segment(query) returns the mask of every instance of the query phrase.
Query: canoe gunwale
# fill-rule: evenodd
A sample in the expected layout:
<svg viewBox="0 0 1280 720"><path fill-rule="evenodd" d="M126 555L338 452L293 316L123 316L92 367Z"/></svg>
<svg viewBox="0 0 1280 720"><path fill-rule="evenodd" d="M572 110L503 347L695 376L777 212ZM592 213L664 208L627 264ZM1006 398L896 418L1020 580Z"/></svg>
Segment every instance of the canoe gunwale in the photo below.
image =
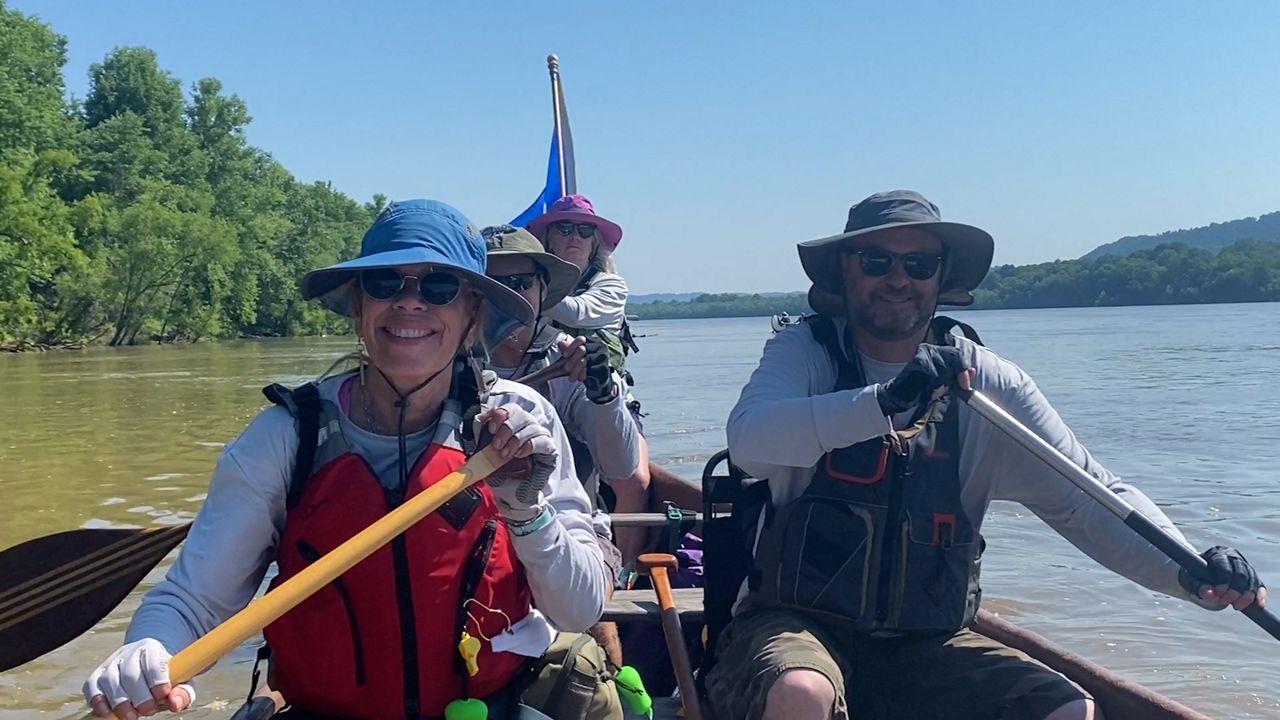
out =
<svg viewBox="0 0 1280 720"><path fill-rule="evenodd" d="M1093 695L1108 718L1123 718L1129 720L1212 720L1209 717L1167 698L1144 686L1115 673L1081 655L1056 646L1045 637L1016 625L985 610L980 610L971 627L974 631L1000 643L1020 651L1067 677Z"/></svg>
<svg viewBox="0 0 1280 720"><path fill-rule="evenodd" d="M1212 720L1205 715L1163 696L1080 655L1059 647L1044 637L985 610L980 610L971 627L974 631L1011 648L1018 650L1067 677L1092 695L1108 718L1123 720ZM658 621L659 607L651 591L631 590L617 592L606 604L604 620L622 623ZM673 595L683 623L697 625L703 622L703 596L700 588L676 588Z"/></svg>

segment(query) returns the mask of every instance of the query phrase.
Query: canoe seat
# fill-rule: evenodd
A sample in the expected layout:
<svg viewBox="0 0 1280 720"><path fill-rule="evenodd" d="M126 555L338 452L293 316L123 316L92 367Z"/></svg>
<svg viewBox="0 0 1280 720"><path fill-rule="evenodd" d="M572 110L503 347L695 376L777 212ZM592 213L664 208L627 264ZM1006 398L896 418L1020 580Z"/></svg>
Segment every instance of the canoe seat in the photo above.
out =
<svg viewBox="0 0 1280 720"><path fill-rule="evenodd" d="M613 598L606 602L602 620L620 623L649 622L656 623L660 622L660 611L655 592L649 588L644 590L620 590L615 592ZM686 627L698 627L703 621L703 592L701 588L675 588L673 592L673 597L680 614L682 624Z"/></svg>

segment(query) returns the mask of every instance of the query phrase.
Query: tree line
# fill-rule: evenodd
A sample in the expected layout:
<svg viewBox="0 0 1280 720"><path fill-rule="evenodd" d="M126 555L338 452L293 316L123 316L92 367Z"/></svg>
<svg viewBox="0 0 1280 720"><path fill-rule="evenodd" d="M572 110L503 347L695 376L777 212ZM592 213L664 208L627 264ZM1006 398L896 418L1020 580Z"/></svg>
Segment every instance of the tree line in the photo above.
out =
<svg viewBox="0 0 1280 720"><path fill-rule="evenodd" d="M190 341L243 336L279 336L348 332L348 322L298 297L297 282L304 272L355 255L363 231L387 202L381 195L361 204L324 183L301 183L266 151L249 145L244 132L251 119L246 103L211 77L196 81L185 93L181 82L161 68L154 51L136 47L118 48L90 68L87 97L68 101L63 73L67 58L65 39L37 19L7 8L0 0L0 349ZM1123 255L994 268L975 294L979 309L1280 300L1280 243L1244 239L1216 253L1176 243ZM691 300L631 304L628 312L645 319L757 316L809 312L805 294L750 295L704 294Z"/></svg>
<svg viewBox="0 0 1280 720"><path fill-rule="evenodd" d="M236 336L274 336L345 331L346 321L298 299L297 280L306 271L354 254L364 230L386 201L380 196L362 205L324 183L301 183L267 152L247 144L244 130L251 120L246 103L211 77L198 80L184 93L181 82L160 67L155 53L145 48L118 48L89 69L89 93L80 101L67 100L63 72L67 57L65 39L36 19L10 9L0 0L0 348L64 347L96 342L120 345L149 341L173 342Z"/></svg>
<svg viewBox="0 0 1280 720"><path fill-rule="evenodd" d="M1110 255L1021 266L1005 265L994 267L974 293L976 309L1075 307L1280 301L1280 243L1244 238L1216 253L1175 242L1123 256ZM785 312L794 315L811 312L804 292L778 296L731 294L703 294L689 301L671 301L629 305L628 312L642 319L663 319L766 316Z"/></svg>

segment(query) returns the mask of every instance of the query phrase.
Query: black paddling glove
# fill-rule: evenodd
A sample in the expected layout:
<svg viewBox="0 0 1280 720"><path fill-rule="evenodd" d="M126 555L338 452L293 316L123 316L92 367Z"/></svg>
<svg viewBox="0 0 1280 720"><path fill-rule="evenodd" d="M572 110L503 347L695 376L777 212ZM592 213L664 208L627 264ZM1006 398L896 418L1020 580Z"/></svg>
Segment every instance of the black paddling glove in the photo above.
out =
<svg viewBox="0 0 1280 720"><path fill-rule="evenodd" d="M955 387L957 376L967 369L959 349L948 346L920 344L913 358L894 379L877 387L876 395L880 406L886 416L893 416L929 402L934 391L943 386Z"/></svg>
<svg viewBox="0 0 1280 720"><path fill-rule="evenodd" d="M588 338L585 345L586 355L586 377L584 381L585 392L588 399L595 404L606 404L614 400L618 394L618 384L614 382L607 351L603 344L592 338Z"/></svg>
<svg viewBox="0 0 1280 720"><path fill-rule="evenodd" d="M1255 592L1264 585L1251 565L1239 551L1233 548L1221 546L1215 546L1200 554L1208 564L1207 582L1192 577L1184 568L1179 570L1179 580L1182 587L1196 597L1200 597L1200 591L1206 587L1224 586L1241 593Z"/></svg>

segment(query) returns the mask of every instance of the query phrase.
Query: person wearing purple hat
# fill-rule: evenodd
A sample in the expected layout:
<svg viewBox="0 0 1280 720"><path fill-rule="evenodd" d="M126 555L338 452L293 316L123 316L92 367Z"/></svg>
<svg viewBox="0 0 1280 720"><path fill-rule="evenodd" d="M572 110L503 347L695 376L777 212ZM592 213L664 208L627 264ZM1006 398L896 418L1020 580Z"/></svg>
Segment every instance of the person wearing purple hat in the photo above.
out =
<svg viewBox="0 0 1280 720"><path fill-rule="evenodd" d="M611 363L616 370L623 372L627 350L623 335L626 319L625 313L628 291L625 280L617 274L612 256L621 242L623 232L619 225L597 214L591 201L583 195L569 195L556 200L549 210L529 223L528 229L554 255L575 265L580 273L578 282L572 292L558 303L545 309L545 315L570 335L596 335L609 349Z"/></svg>
<svg viewBox="0 0 1280 720"><path fill-rule="evenodd" d="M573 264L579 269L580 275L574 290L558 303L543 310L544 316L571 337L581 336L594 338L607 349L610 366L625 378L630 378L625 369L625 357L636 350L626 319L627 284L616 271L612 256L621 242L623 231L618 224L597 214L591 201L586 196L574 194L557 199L547 212L531 221L527 228L554 255ZM647 444L641 436L641 460L635 473L625 478L611 478L610 488L616 496L614 511L623 513L642 512L648 509L651 482ZM617 532L617 543L627 561L632 561L643 549L647 533L644 528L625 528ZM640 423L639 403L626 389L627 404Z"/></svg>
<svg viewBox="0 0 1280 720"><path fill-rule="evenodd" d="M1088 495L945 391L955 386L982 391L1175 538L1186 541L1151 499L1107 470L1082 446L1025 372L981 345L971 327L935 314L938 304L968 305L991 264L994 243L989 233L969 225L943 221L936 206L914 191L893 191L872 195L850 208L844 233L798 244L816 315L780 330L768 343L726 424L733 464L768 483L757 507L769 506L732 619L717 636L705 680L708 702L719 718L814 720L857 718L941 717L1058 720L1101 717L1090 695L1034 660L967 629L980 604L979 568L984 544L979 528L991 500L1020 502L1100 564L1152 590L1217 609L1265 604L1266 590L1238 550L1217 547L1203 553L1222 585L1202 585Z"/></svg>
<svg viewBox="0 0 1280 720"><path fill-rule="evenodd" d="M84 694L97 716L153 715L161 701L180 711L194 699L190 686L169 686L168 659L245 606L254 596L271 562L279 567L273 585L284 581L463 464L485 442L499 449L503 459L530 458L532 471L515 477L509 463L480 485L465 491L267 627L263 634L271 649L270 683L291 705L279 718L388 718L512 716L529 663L547 650L558 630L585 632L601 615L608 578L590 518L591 503L577 478L567 437L550 403L532 388L480 373L471 351L491 322L502 332L533 321L533 310L521 296L487 275L486 248L479 231L457 209L429 199L390 203L364 235L359 257L309 273L302 281L302 295L352 318L359 341L358 368L290 390L276 384L265 390L273 403L225 448L211 481L208 496L176 562L137 610L122 646L84 684Z"/></svg>

